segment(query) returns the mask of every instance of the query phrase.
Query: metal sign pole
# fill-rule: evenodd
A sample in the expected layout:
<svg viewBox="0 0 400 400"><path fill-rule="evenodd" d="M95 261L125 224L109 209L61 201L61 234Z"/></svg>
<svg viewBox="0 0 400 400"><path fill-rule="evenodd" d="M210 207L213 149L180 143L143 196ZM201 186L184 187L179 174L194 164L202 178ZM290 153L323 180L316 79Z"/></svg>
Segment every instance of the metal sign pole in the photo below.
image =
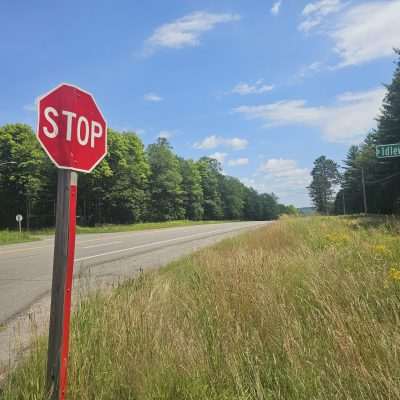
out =
<svg viewBox="0 0 400 400"><path fill-rule="evenodd" d="M53 276L51 296L51 302L48 349L47 376L48 400L63 400L65 396L67 379L67 368L69 344L69 330L71 303L71 293L73 277L74 254L75 250L76 216L77 188L77 173L69 170L59 169L58 175L56 229L53 265Z"/></svg>

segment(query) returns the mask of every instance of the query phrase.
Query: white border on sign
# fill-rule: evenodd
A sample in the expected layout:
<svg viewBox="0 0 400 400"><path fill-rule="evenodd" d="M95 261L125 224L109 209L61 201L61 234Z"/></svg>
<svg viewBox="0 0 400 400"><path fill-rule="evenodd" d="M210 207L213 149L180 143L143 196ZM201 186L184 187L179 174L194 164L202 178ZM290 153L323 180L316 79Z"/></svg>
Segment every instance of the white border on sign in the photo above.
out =
<svg viewBox="0 0 400 400"><path fill-rule="evenodd" d="M57 168L71 170L86 173L91 173L104 158L108 152L108 140L105 141L105 152L93 166L90 170L84 170L76 168L70 167L61 166L55 161L46 148L40 139L39 134L39 127L40 107L40 103L42 99L43 99L58 89L63 86L68 86L74 88L83 92L91 97L94 103L103 119L105 123L105 133L108 139L107 130L107 121L104 116L100 108L97 104L94 97L90 92L86 91L75 85L63 82L61 83L51 90L38 98L37 103L37 123L36 136L41 146L45 151L48 156L51 160L56 166Z"/></svg>

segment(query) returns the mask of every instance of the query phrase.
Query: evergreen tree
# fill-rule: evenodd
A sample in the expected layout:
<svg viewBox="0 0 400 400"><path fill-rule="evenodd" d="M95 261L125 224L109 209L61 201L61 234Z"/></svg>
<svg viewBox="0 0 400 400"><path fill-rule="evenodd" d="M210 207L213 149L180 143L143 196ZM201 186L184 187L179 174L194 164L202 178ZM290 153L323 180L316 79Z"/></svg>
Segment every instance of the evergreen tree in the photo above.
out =
<svg viewBox="0 0 400 400"><path fill-rule="evenodd" d="M339 177L338 166L333 160L325 158L325 156L321 156L315 160L313 169L311 173L313 179L308 189L312 200L318 212L324 213L328 214L331 206L331 201L333 200L334 186L339 183Z"/></svg>
<svg viewBox="0 0 400 400"><path fill-rule="evenodd" d="M386 86L387 92L384 99L380 117L378 119L378 126L375 138L375 144L392 144L400 142L400 50L395 50L396 54L399 56L393 78L392 83ZM375 180L379 181L377 191L381 192L381 197L377 201L377 210L386 213L400 212L400 175L397 174L400 170L400 157L392 158L382 159L375 163L376 167L374 176Z"/></svg>

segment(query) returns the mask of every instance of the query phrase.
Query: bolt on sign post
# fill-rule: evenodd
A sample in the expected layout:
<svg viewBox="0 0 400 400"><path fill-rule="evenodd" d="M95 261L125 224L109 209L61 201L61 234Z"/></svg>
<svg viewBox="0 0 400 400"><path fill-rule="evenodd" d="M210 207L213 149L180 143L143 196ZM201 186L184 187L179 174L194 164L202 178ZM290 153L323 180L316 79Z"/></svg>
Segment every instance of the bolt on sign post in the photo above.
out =
<svg viewBox="0 0 400 400"><path fill-rule="evenodd" d="M41 145L58 169L56 225L53 265L47 370L47 380L48 400L65 400L67 381L67 368L69 344L69 331L75 245L77 190L77 172L91 172L107 154L107 127L106 122L92 95L85 91L75 86L67 84L61 84L40 98L38 102L38 116L37 137Z"/></svg>
<svg viewBox="0 0 400 400"><path fill-rule="evenodd" d="M16 216L16 220L18 223L19 229L19 233L23 232L22 231L21 223L23 219L23 216L21 214L17 214Z"/></svg>

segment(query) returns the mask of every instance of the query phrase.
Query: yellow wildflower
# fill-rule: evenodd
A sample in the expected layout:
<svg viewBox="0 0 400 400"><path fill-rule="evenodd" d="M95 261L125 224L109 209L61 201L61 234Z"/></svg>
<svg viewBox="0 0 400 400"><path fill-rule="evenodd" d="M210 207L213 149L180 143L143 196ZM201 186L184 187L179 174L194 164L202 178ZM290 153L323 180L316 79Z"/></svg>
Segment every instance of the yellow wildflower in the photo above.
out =
<svg viewBox="0 0 400 400"><path fill-rule="evenodd" d="M388 274L389 276L389 278L395 281L400 281L400 270L394 267L391 267Z"/></svg>
<svg viewBox="0 0 400 400"><path fill-rule="evenodd" d="M377 254L382 256L386 256L390 254L390 250L384 245L383 244L373 245L373 251Z"/></svg>
<svg viewBox="0 0 400 400"><path fill-rule="evenodd" d="M326 239L330 244L337 245L343 245L347 244L350 240L350 237L347 235L343 233L336 232L336 233L327 234Z"/></svg>

